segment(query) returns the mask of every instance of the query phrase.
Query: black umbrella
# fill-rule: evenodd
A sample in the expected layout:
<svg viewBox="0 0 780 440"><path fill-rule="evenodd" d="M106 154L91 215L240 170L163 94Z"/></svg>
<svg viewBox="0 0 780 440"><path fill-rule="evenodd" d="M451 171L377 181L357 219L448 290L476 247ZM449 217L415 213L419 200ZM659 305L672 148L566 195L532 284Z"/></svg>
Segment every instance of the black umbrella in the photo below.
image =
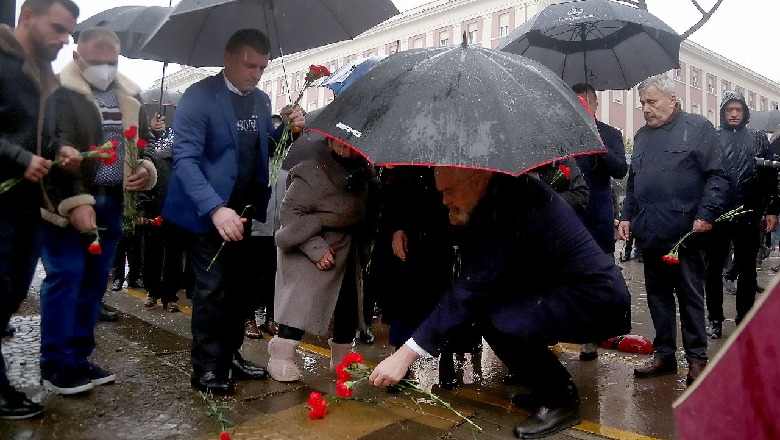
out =
<svg viewBox="0 0 780 440"><path fill-rule="evenodd" d="M198 67L222 65L225 45L230 36L237 30L244 28L260 29L268 35L272 43L271 58L350 39L397 14L398 10L391 0L182 0L171 13L168 20L151 36L144 46L145 51L165 60Z"/></svg>
<svg viewBox="0 0 780 440"><path fill-rule="evenodd" d="M119 36L121 43L120 54L126 57L165 61L152 55L141 51L142 45L167 17L173 8L158 6L120 6L106 10L86 19L77 25L73 33L74 40L78 40L78 36L83 30L95 27L104 27L113 31Z"/></svg>
<svg viewBox="0 0 780 440"><path fill-rule="evenodd" d="M410 50L391 55L361 77L327 106L311 124L310 128L341 140L363 153L376 165L443 165L473 167L517 174L558 158L590 152L604 152L593 118L568 86L550 70L536 62L520 56L478 47L463 45Z"/></svg>
<svg viewBox="0 0 780 440"><path fill-rule="evenodd" d="M568 84L587 83L599 90L615 89L627 90L648 77L679 67L679 50L682 37L661 20L645 10L608 0L585 0L550 5L508 35L496 49L525 56L544 64L561 77Z"/></svg>

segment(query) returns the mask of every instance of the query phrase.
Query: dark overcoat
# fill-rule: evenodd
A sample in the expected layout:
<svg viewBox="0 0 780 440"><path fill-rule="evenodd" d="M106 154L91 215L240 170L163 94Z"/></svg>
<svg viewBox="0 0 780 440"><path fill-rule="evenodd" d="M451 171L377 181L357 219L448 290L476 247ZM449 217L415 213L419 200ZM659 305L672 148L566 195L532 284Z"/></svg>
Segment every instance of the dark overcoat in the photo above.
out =
<svg viewBox="0 0 780 440"><path fill-rule="evenodd" d="M550 343L561 341L578 342L592 342L627 333L630 329L630 296L621 273L612 260L599 247L573 210L544 183L529 176L495 175L463 231L461 239L462 258L459 276L438 305L413 335L414 342L430 353L437 353L443 337L455 326L473 320L480 326L488 326L500 332L531 341Z"/></svg>

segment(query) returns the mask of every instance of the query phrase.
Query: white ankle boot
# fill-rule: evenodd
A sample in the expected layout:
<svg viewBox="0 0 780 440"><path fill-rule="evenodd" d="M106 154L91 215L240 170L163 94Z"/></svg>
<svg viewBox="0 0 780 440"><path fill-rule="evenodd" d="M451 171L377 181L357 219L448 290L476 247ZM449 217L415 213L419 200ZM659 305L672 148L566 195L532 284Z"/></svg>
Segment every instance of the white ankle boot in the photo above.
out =
<svg viewBox="0 0 780 440"><path fill-rule="evenodd" d="M275 380L281 382L291 382L300 380L300 371L295 362L296 350L300 342L296 340L281 338L275 335L269 342L268 348L268 352L270 356L267 368L268 374Z"/></svg>
<svg viewBox="0 0 780 440"><path fill-rule="evenodd" d="M354 342L352 343L344 344L334 343L332 339L328 339L328 343L331 348L330 368L335 370L335 366L341 363L345 356L351 352Z"/></svg>

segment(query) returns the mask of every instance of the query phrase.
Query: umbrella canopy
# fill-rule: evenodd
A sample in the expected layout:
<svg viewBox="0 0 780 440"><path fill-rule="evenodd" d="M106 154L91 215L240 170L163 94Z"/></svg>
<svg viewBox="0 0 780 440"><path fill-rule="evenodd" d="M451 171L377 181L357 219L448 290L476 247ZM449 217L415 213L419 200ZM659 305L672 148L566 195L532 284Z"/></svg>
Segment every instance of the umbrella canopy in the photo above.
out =
<svg viewBox="0 0 780 440"><path fill-rule="evenodd" d="M354 60L342 66L334 72L322 82L321 87L327 87L337 94L344 90L377 64L387 56L382 55L358 60Z"/></svg>
<svg viewBox="0 0 780 440"><path fill-rule="evenodd" d="M704 372L673 405L679 435L682 440L704 439L713 440L767 440L780 438L780 418L777 413L780 403L780 338L776 338L777 318L780 314L780 286L776 276L772 285L756 302L735 332L708 365Z"/></svg>
<svg viewBox="0 0 780 440"><path fill-rule="evenodd" d="M766 110L764 111L750 111L749 127L760 130L774 134L780 122L780 110Z"/></svg>
<svg viewBox="0 0 780 440"><path fill-rule="evenodd" d="M478 47L461 45L404 51L390 56L376 65L328 105L308 127L343 141L364 154L377 165L440 165L472 167L517 174L558 158L579 154L604 151L594 121L568 86L550 70L531 60L519 56Z"/></svg>
<svg viewBox="0 0 780 440"><path fill-rule="evenodd" d="M222 65L225 46L230 36L237 30L244 28L256 28L266 33L271 41L271 58L350 39L400 12L390 0L183 0L174 9L166 22L161 25L145 44L144 50L167 61L198 67Z"/></svg>
<svg viewBox="0 0 780 440"><path fill-rule="evenodd" d="M77 25L73 33L73 37L75 41L83 30L95 27L104 27L113 31L119 36L121 43L120 54L126 57L164 61L152 55L141 51L141 47L147 39L166 19L173 8L157 6L120 6L106 10L86 19Z"/></svg>
<svg viewBox="0 0 780 440"><path fill-rule="evenodd" d="M679 67L679 51L682 37L661 20L645 10L608 0L585 0L550 5L508 35L496 49L525 56L544 64L561 77L568 84L587 83L598 90L617 89L626 91L648 77Z"/></svg>

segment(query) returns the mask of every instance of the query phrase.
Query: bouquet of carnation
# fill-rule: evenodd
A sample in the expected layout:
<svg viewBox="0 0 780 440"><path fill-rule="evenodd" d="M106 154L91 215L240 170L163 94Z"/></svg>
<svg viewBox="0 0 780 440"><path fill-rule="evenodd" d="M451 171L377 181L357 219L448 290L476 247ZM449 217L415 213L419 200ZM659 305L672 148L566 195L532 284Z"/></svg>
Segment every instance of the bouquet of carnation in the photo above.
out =
<svg viewBox="0 0 780 440"><path fill-rule="evenodd" d="M137 170L139 166L140 151L147 147L147 141L138 137L138 126L132 126L124 132L126 140L125 147L125 163L130 171L130 175L134 174ZM137 192L125 190L123 200L123 221L125 230L129 232L133 231L139 217L142 217Z"/></svg>
<svg viewBox="0 0 780 440"><path fill-rule="evenodd" d="M117 161L117 152L116 154L117 141L113 139L100 146L91 146L89 151L81 152L80 154L82 158L89 159L94 159L103 161L106 165L110 165ZM22 180L24 178L11 178L0 183L0 194L1 194L9 190ZM56 165L62 162L62 158L57 158L52 163L52 165Z"/></svg>
<svg viewBox="0 0 780 440"><path fill-rule="evenodd" d="M352 398L356 385L368 379L374 370L363 363L363 356L355 351L345 356L341 363L335 369L337 377L336 394L341 398ZM420 387L419 382L415 380L405 378L392 387L407 394L411 392L419 393L434 403L450 410L478 431L483 429L438 396ZM312 393L306 406L311 410L309 417L313 419L322 418L328 413L328 402L318 393Z"/></svg>
<svg viewBox="0 0 780 440"><path fill-rule="evenodd" d="M272 186L276 180L283 161L289 151L289 147L291 142L291 133L292 129L288 121L284 125L283 131L279 141L276 145L270 167L270 173L269 186ZM311 65L305 78L305 82L292 106L297 107L306 90L316 81L330 75L329 71L325 66Z"/></svg>

